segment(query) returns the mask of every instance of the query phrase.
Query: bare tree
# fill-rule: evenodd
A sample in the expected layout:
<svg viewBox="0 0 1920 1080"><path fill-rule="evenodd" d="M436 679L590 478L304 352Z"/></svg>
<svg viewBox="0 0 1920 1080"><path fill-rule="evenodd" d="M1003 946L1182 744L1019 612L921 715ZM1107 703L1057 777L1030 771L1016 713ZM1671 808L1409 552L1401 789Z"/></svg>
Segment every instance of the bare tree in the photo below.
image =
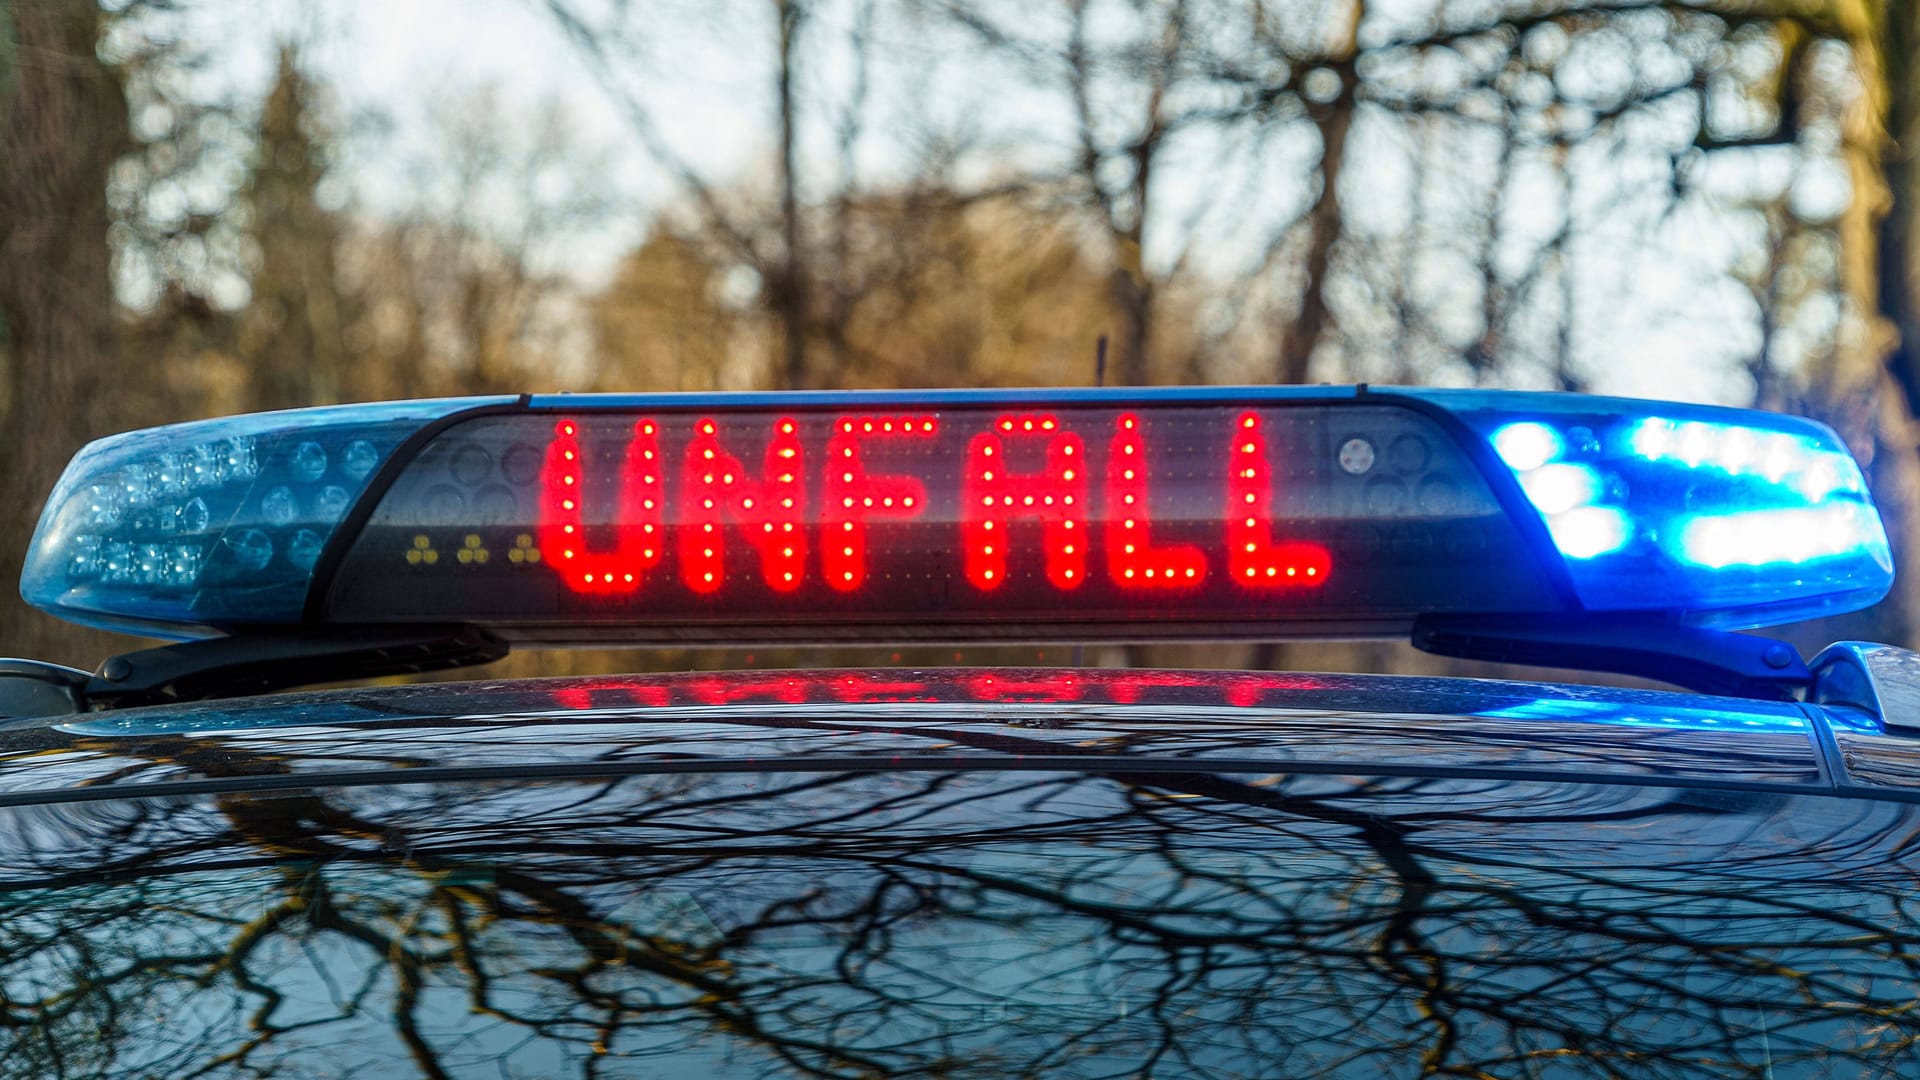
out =
<svg viewBox="0 0 1920 1080"><path fill-rule="evenodd" d="M808 348L814 333L810 318L816 267L810 261L810 239L804 222L802 160L799 148L804 107L799 86L809 10L806 0L772 0L771 43L761 43L773 55L774 140L776 144L775 210L768 216L757 205L731 203L718 183L672 145L654 111L630 75L659 24L656 12L645 16L619 5L607 10L590 9L571 0L546 0L546 7L626 117L646 154L677 181L694 212L695 230L724 243L729 256L752 270L764 291L764 302L780 325L777 383L794 389L824 383L824 373L814 370Z"/></svg>
<svg viewBox="0 0 1920 1080"><path fill-rule="evenodd" d="M0 419L9 435L0 477L0 579L16 580L43 500L68 459L85 441L116 429L130 401L111 390L119 380L112 270L107 239L110 219L106 198L110 170L131 144L124 90L115 71L102 61L96 47L106 18L91 0L8 5L0 11L0 204ZM28 616L10 587L0 600L1 653L66 655L78 636Z"/></svg>
<svg viewBox="0 0 1920 1080"><path fill-rule="evenodd" d="M341 402L348 369L345 332L350 317L336 264L343 227L337 215L319 203L319 190L327 167L328 133L324 130L313 84L301 73L295 48L284 44L279 51L276 77L262 107L251 182L245 196L254 251L250 303L239 321L234 347L245 368L250 406L255 409L289 408Z"/></svg>

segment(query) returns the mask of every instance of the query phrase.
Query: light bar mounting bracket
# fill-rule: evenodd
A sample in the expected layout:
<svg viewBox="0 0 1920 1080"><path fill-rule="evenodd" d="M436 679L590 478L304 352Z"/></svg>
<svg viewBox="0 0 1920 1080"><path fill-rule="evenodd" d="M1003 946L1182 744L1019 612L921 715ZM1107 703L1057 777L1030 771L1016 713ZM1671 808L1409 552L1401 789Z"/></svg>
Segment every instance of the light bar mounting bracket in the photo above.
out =
<svg viewBox="0 0 1920 1080"><path fill-rule="evenodd" d="M1564 617L1535 618L1423 616L1416 619L1411 637L1414 646L1432 654L1493 662L1639 676L1710 694L1762 699L1794 700L1814 679L1798 651L1784 642L1748 634L1636 620L1575 620Z"/></svg>
<svg viewBox="0 0 1920 1080"><path fill-rule="evenodd" d="M485 629L466 625L388 627L375 631L357 628L221 637L174 644L118 655L105 661L83 688L84 704L91 708L116 708L252 695L319 683L370 678L470 666L502 659L510 649L505 641Z"/></svg>

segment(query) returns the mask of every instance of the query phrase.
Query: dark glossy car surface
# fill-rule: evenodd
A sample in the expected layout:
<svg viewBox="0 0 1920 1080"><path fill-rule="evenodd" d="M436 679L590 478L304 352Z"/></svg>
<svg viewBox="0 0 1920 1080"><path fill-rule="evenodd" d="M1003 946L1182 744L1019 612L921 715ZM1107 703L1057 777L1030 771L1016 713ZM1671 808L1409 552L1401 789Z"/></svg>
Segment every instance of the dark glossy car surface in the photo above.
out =
<svg viewBox="0 0 1920 1080"><path fill-rule="evenodd" d="M1920 1074L1919 740L1842 693L1819 705L1505 682L1179 672L891 671L750 673L341 690L17 722L0 731L0 1074L24 1076L1418 1076L1899 1076Z"/></svg>

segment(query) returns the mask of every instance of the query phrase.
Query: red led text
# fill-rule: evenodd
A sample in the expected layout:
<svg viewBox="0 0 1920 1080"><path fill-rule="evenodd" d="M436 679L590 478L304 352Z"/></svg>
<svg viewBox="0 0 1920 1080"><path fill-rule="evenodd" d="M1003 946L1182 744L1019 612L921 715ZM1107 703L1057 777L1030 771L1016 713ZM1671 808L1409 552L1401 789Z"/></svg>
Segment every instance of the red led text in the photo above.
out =
<svg viewBox="0 0 1920 1080"><path fill-rule="evenodd" d="M1192 588L1205 578L1206 562L1203 552L1193 545L1153 546L1151 536L1152 525L1149 495L1147 446L1138 416L1129 413L1118 416L1107 460L1108 517L1105 539L1109 572L1115 584L1124 589Z"/></svg>
<svg viewBox="0 0 1920 1080"><path fill-rule="evenodd" d="M576 421L560 420L546 452L541 477L542 514L537 534L542 559L560 573L564 582L576 592L625 594L639 587L646 572L658 564L663 547L663 504L656 421L644 418L635 424L620 471L616 513L597 517L611 518L613 542L609 548L590 542L585 528L588 476Z"/></svg>
<svg viewBox="0 0 1920 1080"><path fill-rule="evenodd" d="M1053 415L1001 416L989 430L976 435L969 441L961 489L962 540L967 581L981 590L995 590L1005 582L1014 521L1036 518L1041 524L1046 577L1057 589L1072 590L1085 581L1086 519L1086 459L1082 437L1064 429ZM1045 467L1038 473L1015 473L1008 458L1008 445L1011 440L1038 441L1044 445Z"/></svg>
<svg viewBox="0 0 1920 1080"><path fill-rule="evenodd" d="M804 456L795 421L781 417L766 447L761 480L750 477L739 460L721 445L715 420L700 419L686 450L683 474L684 503L680 533L681 580L696 593L717 592L725 580L725 523L734 521L759 553L763 580L778 592L797 589L804 579L806 559Z"/></svg>
<svg viewBox="0 0 1920 1080"><path fill-rule="evenodd" d="M829 416L739 412L665 422L650 416L627 423L561 418L541 457L536 534L540 560L575 594L634 595L652 578L673 577L695 594L710 596L748 580L778 593L794 594L814 579L828 587L814 596L854 595L879 580L939 603L954 588L993 595L1015 580L1064 593L1083 590L1093 575L1108 595L1161 596L1172 602L1187 594L1319 588L1332 570L1328 548L1286 535L1300 496L1286 489L1288 446L1274 446L1260 412L1250 409L1203 424L1157 424L1152 414L1103 411L1093 417L1054 412L949 415L882 413ZM1069 422L1106 429L1093 448ZM1155 441L1172 439L1167 461L1156 456Z"/></svg>
<svg viewBox="0 0 1920 1080"><path fill-rule="evenodd" d="M1225 510L1229 572L1234 582L1251 588L1278 588L1319 585L1325 579L1331 560L1326 548L1310 543L1275 541L1272 535L1274 492L1264 429L1257 414L1248 410L1236 420L1229 468L1228 493Z"/></svg>
<svg viewBox="0 0 1920 1080"><path fill-rule="evenodd" d="M868 574L868 523L869 519L908 520L921 516L926 506L925 486L919 478L897 475L870 475L865 468L864 446L868 441L931 440L937 432L937 421L929 416L876 417L864 416L838 420L828 443L824 475L820 541L822 570L828 586L847 593L863 586Z"/></svg>

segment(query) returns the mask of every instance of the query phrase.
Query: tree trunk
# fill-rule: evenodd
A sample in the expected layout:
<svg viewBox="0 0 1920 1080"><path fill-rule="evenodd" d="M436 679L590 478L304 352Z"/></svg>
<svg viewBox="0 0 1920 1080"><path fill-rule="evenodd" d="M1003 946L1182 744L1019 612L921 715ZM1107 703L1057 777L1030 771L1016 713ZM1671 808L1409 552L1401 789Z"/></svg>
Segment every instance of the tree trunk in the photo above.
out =
<svg viewBox="0 0 1920 1080"><path fill-rule="evenodd" d="M74 651L98 644L45 616L26 612L13 587L43 501L68 459L85 441L114 429L114 407L154 389L155 372L119 371L105 192L110 168L129 143L124 87L95 52L103 17L94 0L41 0L0 7L0 40L12 46L0 54L0 430L6 432L0 462L0 580L0 653L91 663Z"/></svg>
<svg viewBox="0 0 1920 1080"><path fill-rule="evenodd" d="M1886 601L1865 612L1838 620L1848 636L1895 642L1909 641L1913 592L1907 571L1915 565L1914 541L1920 538L1920 508L1907 495L1920 475L1920 429L1915 426L1913 409L1920 401L1915 349L1920 348L1920 317L1916 316L1914 229L1917 136L1915 13L1907 2L1845 0L1835 5L1834 25L1851 50L1862 90L1841 119L1842 147L1852 183L1852 197L1837 223L1842 294L1853 317L1834 339L1831 357L1808 370L1808 391L1816 409L1839 428L1854 450L1870 460L1869 479L1890 534L1898 573L1895 588Z"/></svg>
<svg viewBox="0 0 1920 1080"><path fill-rule="evenodd" d="M1123 236L1120 240L1119 264L1112 272L1110 292L1111 301L1121 321L1116 350L1115 381L1117 385L1144 386L1150 381L1148 359L1152 329L1153 287L1141 264L1140 244L1137 238Z"/></svg>
<svg viewBox="0 0 1920 1080"><path fill-rule="evenodd" d="M1331 320L1326 297L1326 286L1334 249L1340 237L1342 222L1339 188L1346 146L1356 105L1357 75L1351 64L1341 64L1336 70L1341 80L1339 93L1316 119L1322 143L1320 190L1308 217L1308 247L1302 298L1297 318L1284 339L1277 378L1283 384L1306 383L1311 375L1311 360ZM1353 20L1357 29L1358 13Z"/></svg>
<svg viewBox="0 0 1920 1080"><path fill-rule="evenodd" d="M1910 415L1920 406L1920 263L1920 220L1916 216L1916 202L1920 202L1920 8L1910 3L1889 2L1879 49L1886 96L1885 149L1880 165L1887 188L1887 210L1876 226L1879 309L1898 335L1887 360L1888 369L1903 390Z"/></svg>
<svg viewBox="0 0 1920 1080"><path fill-rule="evenodd" d="M1878 639L1913 644L1913 615L1916 599L1911 570L1920 563L1920 501L1913 498L1913 483L1920 474L1920 425L1914 422L1920 406L1920 10L1909 0L1888 0L1883 10L1879 55L1885 95L1885 142L1879 166L1885 183L1885 215L1877 222L1875 240L1879 313L1893 329L1893 343L1885 362L1887 374L1901 388L1900 401L1882 400L1875 442L1899 441L1889 449L1890 464L1874 468L1876 497L1887 504L1883 509L1895 549L1897 572L1907 578L1876 610Z"/></svg>
<svg viewBox="0 0 1920 1080"><path fill-rule="evenodd" d="M797 117L793 82L795 52L800 22L803 17L800 0L776 0L779 29L777 100L780 147L780 209L784 248L774 284L776 305L782 323L784 348L782 376L785 389L803 389L815 385L814 373L808 371L807 328L808 291L796 167Z"/></svg>

